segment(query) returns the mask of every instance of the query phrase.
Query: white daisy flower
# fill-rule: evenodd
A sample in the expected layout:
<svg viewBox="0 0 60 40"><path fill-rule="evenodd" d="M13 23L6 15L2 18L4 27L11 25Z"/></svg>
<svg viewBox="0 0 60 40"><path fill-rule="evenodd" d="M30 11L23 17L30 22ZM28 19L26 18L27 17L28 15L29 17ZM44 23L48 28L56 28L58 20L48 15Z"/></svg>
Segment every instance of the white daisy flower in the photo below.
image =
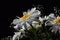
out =
<svg viewBox="0 0 60 40"><path fill-rule="evenodd" d="M21 32L13 32L15 33L12 39L14 40L18 39L18 40L24 36L25 36L25 32L22 28L20 31Z"/></svg>
<svg viewBox="0 0 60 40"><path fill-rule="evenodd" d="M26 22L30 24L33 23L31 22L37 18L35 17L38 17L39 16L41 12L38 10L35 9L37 8L32 8L30 11L22 13L24 14L24 16L18 19L14 19L12 23L16 25L16 24L25 25L26 23ZM28 24L27 26L29 26Z"/></svg>
<svg viewBox="0 0 60 40"><path fill-rule="evenodd" d="M16 40L17 39L18 40L24 36L25 36L25 30L24 32L25 28L23 24L22 27L19 32L13 32L15 33L12 39L12 40ZM14 27L17 28L19 26L17 25Z"/></svg>
<svg viewBox="0 0 60 40"><path fill-rule="evenodd" d="M58 30L60 34L60 17L56 16L58 17L55 17L54 14L49 14L51 15L47 16L48 17L46 22L45 25L46 26L54 26L49 29L53 31L51 32L55 32L55 34Z"/></svg>

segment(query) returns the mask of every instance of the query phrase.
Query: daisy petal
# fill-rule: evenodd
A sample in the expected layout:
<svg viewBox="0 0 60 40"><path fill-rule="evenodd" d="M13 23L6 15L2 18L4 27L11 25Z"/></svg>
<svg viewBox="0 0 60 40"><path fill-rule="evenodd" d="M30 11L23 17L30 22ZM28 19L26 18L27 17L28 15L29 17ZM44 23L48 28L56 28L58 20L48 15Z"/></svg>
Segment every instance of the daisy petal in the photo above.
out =
<svg viewBox="0 0 60 40"><path fill-rule="evenodd" d="M21 21L18 19L14 19L13 22L13 24L17 24Z"/></svg>
<svg viewBox="0 0 60 40"><path fill-rule="evenodd" d="M27 13L28 12L23 12L23 15L26 15Z"/></svg>
<svg viewBox="0 0 60 40"><path fill-rule="evenodd" d="M18 26L17 24L16 26L13 27L17 29L18 27Z"/></svg>
<svg viewBox="0 0 60 40"><path fill-rule="evenodd" d="M30 28L30 24L26 22L27 29L29 26Z"/></svg>
<svg viewBox="0 0 60 40"><path fill-rule="evenodd" d="M37 21L33 21L32 23L39 23Z"/></svg>
<svg viewBox="0 0 60 40"><path fill-rule="evenodd" d="M36 9L37 8L32 8L30 12L28 13L33 13Z"/></svg>

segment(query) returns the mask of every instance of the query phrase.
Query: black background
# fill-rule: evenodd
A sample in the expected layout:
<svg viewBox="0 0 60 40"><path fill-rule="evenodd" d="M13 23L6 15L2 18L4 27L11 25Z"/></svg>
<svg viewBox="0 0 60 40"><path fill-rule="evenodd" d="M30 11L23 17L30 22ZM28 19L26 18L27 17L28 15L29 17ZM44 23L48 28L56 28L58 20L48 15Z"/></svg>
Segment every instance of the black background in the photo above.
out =
<svg viewBox="0 0 60 40"><path fill-rule="evenodd" d="M16 16L18 16L22 17L23 14L22 13L23 11L27 11L27 9L29 9L33 7L33 5L43 5L44 9L44 15L46 15L52 12L53 12L53 7L55 6L60 8L59 4L60 6L60 2L57 0L52 1L54 0L28 0L24 1L26 0L15 1L17 0L13 1L8 1L4 0L6 1L2 1L0 7L1 5L0 9L1 7L0 11L1 9L0 18L0 36L2 37L4 37L15 34L13 33L14 31L14 29L9 27L14 18L16 18Z"/></svg>

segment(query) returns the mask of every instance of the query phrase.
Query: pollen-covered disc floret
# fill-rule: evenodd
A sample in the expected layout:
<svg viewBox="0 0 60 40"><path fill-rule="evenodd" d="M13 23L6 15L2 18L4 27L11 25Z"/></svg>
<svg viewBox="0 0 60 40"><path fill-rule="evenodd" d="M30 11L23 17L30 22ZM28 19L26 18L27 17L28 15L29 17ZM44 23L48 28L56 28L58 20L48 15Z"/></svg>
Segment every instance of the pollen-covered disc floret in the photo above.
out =
<svg viewBox="0 0 60 40"><path fill-rule="evenodd" d="M28 13L21 18L19 19L22 21L24 21L28 19L28 18L32 15Z"/></svg>
<svg viewBox="0 0 60 40"><path fill-rule="evenodd" d="M60 24L60 18L56 18L55 21L55 23Z"/></svg>
<svg viewBox="0 0 60 40"><path fill-rule="evenodd" d="M58 30L60 34L60 17L59 16L56 17L54 14L50 14L49 16L47 16L47 21L45 22L45 26L52 26L52 27L50 27L50 29L49 30L51 30L51 31L56 33ZM51 15L51 16L50 16Z"/></svg>

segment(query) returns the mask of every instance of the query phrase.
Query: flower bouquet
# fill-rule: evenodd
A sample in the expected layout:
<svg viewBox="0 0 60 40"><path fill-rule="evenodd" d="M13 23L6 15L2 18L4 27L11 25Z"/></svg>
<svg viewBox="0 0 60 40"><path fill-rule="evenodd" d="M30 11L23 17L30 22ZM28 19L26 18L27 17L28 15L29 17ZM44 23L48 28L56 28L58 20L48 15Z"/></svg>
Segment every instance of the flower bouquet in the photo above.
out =
<svg viewBox="0 0 60 40"><path fill-rule="evenodd" d="M59 15L57 16L56 17L54 13L50 13L47 17L47 15L42 17L41 15L42 15L41 11L36 9L36 7L35 7L31 9L30 8L27 12L23 12L23 16L22 17L18 17L12 21L14 22L10 23L15 25L13 28L18 31L14 32L15 34L13 36L12 40L60 40L60 16Z"/></svg>

